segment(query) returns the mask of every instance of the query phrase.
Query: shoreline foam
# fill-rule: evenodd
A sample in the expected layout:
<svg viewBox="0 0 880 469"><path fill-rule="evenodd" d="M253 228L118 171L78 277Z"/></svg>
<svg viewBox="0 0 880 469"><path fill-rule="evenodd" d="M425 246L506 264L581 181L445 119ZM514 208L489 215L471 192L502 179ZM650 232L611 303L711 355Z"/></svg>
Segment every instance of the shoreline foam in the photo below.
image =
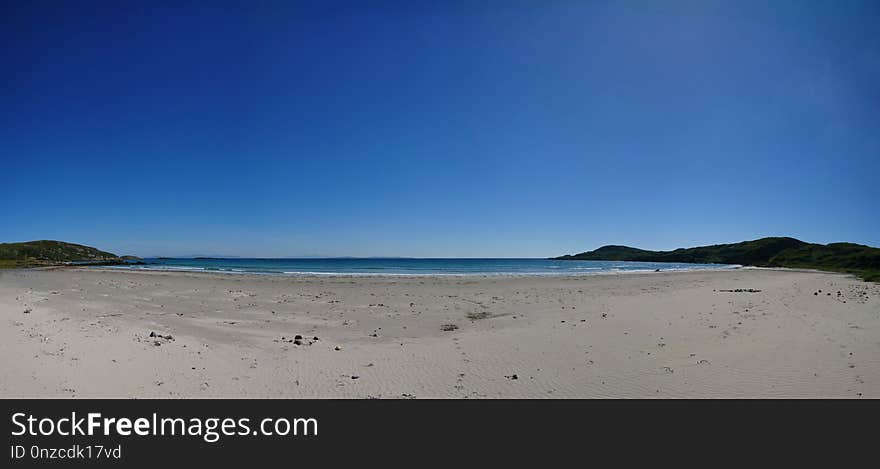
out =
<svg viewBox="0 0 880 469"><path fill-rule="evenodd" d="M380 277L384 276L393 277L472 277L501 277L560 276L564 277L577 276L585 276L609 274L647 273L658 273L657 269L648 268L642 269L589 268L581 269L573 269L557 272L426 272L355 272L345 271L333 272L311 271L268 271L195 267L183 266L158 266L154 267L136 266L93 266L88 268L94 270L175 272L198 272L224 274L242 274L292 276L305 276ZM671 267L662 269L658 272L685 272L741 269L742 265L728 265L707 267L702 265L698 267Z"/></svg>

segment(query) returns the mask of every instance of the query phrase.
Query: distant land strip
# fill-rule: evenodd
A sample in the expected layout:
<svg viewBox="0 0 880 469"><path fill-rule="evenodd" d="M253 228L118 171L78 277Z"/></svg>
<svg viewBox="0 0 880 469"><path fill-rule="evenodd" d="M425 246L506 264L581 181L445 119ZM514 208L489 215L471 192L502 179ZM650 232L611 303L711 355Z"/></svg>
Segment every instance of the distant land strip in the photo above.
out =
<svg viewBox="0 0 880 469"><path fill-rule="evenodd" d="M46 240L15 243L0 243L0 268L19 268L76 264L101 265L109 265L122 264L132 260L140 260L135 256L118 256L112 253L99 250L93 247L59 241Z"/></svg>
<svg viewBox="0 0 880 469"><path fill-rule="evenodd" d="M740 243L674 249L670 251L653 251L618 245L607 245L592 251L551 258L555 260L582 260L725 264L737 264L747 266L799 268L851 273L867 281L880 282L880 249L852 243L832 243L827 245L808 243L789 237L769 237ZM0 268L20 268L77 264L100 265L115 265L141 260L135 256L119 256L87 246L59 241L41 240L16 243L0 243Z"/></svg>
<svg viewBox="0 0 880 469"><path fill-rule="evenodd" d="M850 273L858 276L867 281L880 282L880 249L868 246L851 243L833 243L825 245L804 242L790 237L769 237L732 244L722 244L689 248L681 248L670 251L653 251L618 245L607 245L592 251L551 258L555 260L588 260L654 262L736 264L747 266L801 268Z"/></svg>

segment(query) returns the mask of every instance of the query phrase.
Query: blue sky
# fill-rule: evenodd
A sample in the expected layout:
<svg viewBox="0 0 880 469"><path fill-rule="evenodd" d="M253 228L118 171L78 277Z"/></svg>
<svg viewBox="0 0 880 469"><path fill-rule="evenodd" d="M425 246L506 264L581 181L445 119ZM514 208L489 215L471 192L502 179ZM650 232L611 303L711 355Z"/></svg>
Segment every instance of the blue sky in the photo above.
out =
<svg viewBox="0 0 880 469"><path fill-rule="evenodd" d="M4 3L0 32L0 133L3 182L0 186L0 241L60 239L136 255L545 257L619 243L657 250L786 234L813 242L849 241L880 246L880 9L875 2L776 1L772 2L558 2L379 2L347 4L176 2L111 2L23 2L17 7Z"/></svg>

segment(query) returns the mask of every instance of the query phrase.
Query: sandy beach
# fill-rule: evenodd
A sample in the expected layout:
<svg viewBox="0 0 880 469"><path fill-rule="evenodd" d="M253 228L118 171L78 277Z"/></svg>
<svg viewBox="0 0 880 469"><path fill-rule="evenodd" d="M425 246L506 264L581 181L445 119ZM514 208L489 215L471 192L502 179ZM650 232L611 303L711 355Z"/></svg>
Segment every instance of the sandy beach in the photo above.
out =
<svg viewBox="0 0 880 469"><path fill-rule="evenodd" d="M580 276L467 277L283 276L72 269L0 271L0 397L120 397L511 398L880 398L880 286L840 274L759 269Z"/></svg>

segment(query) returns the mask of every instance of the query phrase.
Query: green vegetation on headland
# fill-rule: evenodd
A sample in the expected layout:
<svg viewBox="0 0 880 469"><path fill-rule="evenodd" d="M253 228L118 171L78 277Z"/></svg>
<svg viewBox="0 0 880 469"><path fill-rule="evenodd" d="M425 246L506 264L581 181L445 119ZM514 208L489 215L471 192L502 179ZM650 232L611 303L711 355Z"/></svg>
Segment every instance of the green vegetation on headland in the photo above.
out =
<svg viewBox="0 0 880 469"><path fill-rule="evenodd" d="M756 240L730 244L723 244L690 248L681 248L670 251L652 251L623 246L610 245L601 247L596 250L573 255L569 255L553 258L557 260L595 260L618 261L737 264L747 266L799 268L851 273L856 275L867 281L880 282L880 249L851 243L832 243L827 245L808 243L790 237L770 237Z"/></svg>
<svg viewBox="0 0 880 469"><path fill-rule="evenodd" d="M0 268L18 268L42 266L62 265L71 263L100 264L110 265L123 263L124 259L112 253L101 251L92 247L58 241L41 240L17 243L0 243Z"/></svg>

